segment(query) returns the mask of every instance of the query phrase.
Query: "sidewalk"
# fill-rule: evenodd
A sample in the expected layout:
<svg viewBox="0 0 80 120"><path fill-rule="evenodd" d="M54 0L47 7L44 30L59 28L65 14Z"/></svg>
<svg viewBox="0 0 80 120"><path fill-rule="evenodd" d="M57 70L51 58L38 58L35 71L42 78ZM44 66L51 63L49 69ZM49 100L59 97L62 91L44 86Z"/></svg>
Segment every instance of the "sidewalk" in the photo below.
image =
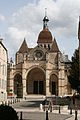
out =
<svg viewBox="0 0 80 120"><path fill-rule="evenodd" d="M19 112L20 113L20 112L30 112L31 113L32 112L34 115L35 113L39 113L39 114L41 113L41 114L45 112L43 111L42 106L39 107L33 107L34 102L32 102L33 104L26 102L23 101L22 102L15 103L15 105L12 105L13 108L16 110L16 112ZM59 112L59 109L56 110L54 107L53 109L55 109L55 110L52 111L52 113L59 115L59 114L63 116L63 115L67 115L67 118L65 120L75 120L75 110L72 110L72 114L70 114L70 110L69 111L67 106L66 107L65 106L60 108L61 108ZM77 115L78 116L78 120L80 119L80 110L78 110L78 115ZM51 114L50 111L48 111ZM30 105L32 105L32 107ZM28 107L29 106L29 107ZM60 113L59 113L60 112Z"/></svg>
<svg viewBox="0 0 80 120"><path fill-rule="evenodd" d="M73 116L72 117L67 119L68 120L75 120L75 110L73 110L73 115L72 113ZM77 120L80 120L80 110L78 110L77 113Z"/></svg>
<svg viewBox="0 0 80 120"><path fill-rule="evenodd" d="M71 116L70 114L70 110L62 110L61 109L60 114L70 115L69 117L70 118L65 119L68 120L75 120L75 110L72 111L72 115ZM15 109L17 113L18 112L23 112L21 111L26 112L37 112L41 113L39 112L43 113L44 111L37 108L33 108L35 109ZM53 110L52 113L57 114L55 113L59 114L59 110ZM80 120L80 111L76 112L78 113L77 116L78 120ZM50 113L50 112L51 111L47 112Z"/></svg>

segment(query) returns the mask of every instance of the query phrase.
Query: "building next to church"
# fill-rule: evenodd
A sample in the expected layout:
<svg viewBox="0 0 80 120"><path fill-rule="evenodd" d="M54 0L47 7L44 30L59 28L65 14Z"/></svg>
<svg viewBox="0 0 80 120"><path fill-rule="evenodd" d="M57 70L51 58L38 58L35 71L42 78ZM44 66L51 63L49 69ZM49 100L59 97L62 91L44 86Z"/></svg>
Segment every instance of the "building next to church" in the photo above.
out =
<svg viewBox="0 0 80 120"><path fill-rule="evenodd" d="M27 95L34 94L40 94L48 96L53 95L62 96L70 94L72 94L72 90L68 81L68 73L70 66L70 60L69 60L67 55L62 54L59 49L55 37L53 38L51 33L48 27L48 22L49 20L46 14L43 20L43 30L39 33L37 42L37 46L36 46L33 48L28 48L25 38L19 50L17 51L16 56L16 61L15 65L12 59L11 59L9 64L8 62L8 85L7 83L8 94L9 96L26 97Z"/></svg>
<svg viewBox="0 0 80 120"><path fill-rule="evenodd" d="M0 40L0 103L5 102L6 102L7 98L7 50L3 43L3 39L1 37Z"/></svg>

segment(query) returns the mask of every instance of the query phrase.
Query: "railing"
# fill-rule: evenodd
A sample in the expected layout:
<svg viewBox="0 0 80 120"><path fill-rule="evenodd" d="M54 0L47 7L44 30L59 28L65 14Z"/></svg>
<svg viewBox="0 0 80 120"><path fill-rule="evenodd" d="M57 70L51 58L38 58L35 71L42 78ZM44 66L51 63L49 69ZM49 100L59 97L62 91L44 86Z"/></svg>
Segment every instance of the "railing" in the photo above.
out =
<svg viewBox="0 0 80 120"><path fill-rule="evenodd" d="M18 98L14 98L12 99L7 99L7 101L4 101L0 102L0 104L8 105L8 106L22 101L22 99Z"/></svg>

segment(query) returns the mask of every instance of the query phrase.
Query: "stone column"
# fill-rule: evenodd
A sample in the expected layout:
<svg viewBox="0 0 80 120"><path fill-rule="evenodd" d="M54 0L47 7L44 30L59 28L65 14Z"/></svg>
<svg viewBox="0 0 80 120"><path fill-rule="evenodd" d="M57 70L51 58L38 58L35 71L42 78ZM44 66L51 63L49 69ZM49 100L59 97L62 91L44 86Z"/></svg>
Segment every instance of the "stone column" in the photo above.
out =
<svg viewBox="0 0 80 120"><path fill-rule="evenodd" d="M59 74L58 87L58 96L63 96L65 93L65 81L66 83L65 79L65 75L64 64L60 64L59 69Z"/></svg>
<svg viewBox="0 0 80 120"><path fill-rule="evenodd" d="M27 95L26 90L26 79L23 79L23 97Z"/></svg>
<svg viewBox="0 0 80 120"><path fill-rule="evenodd" d="M27 95L26 90L26 69L23 69L22 74L22 78L23 90L23 97Z"/></svg>
<svg viewBox="0 0 80 120"><path fill-rule="evenodd" d="M47 78L46 83L46 96L50 95L49 86L49 80Z"/></svg>
<svg viewBox="0 0 80 120"><path fill-rule="evenodd" d="M46 74L46 96L50 95L49 84L49 71L47 69Z"/></svg>

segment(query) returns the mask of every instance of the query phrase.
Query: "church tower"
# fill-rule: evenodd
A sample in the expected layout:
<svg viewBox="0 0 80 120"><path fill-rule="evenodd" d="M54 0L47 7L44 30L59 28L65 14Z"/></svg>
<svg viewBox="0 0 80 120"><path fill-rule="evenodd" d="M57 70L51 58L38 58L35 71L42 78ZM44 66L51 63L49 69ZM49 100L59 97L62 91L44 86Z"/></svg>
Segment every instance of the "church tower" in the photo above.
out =
<svg viewBox="0 0 80 120"><path fill-rule="evenodd" d="M50 31L49 30L48 25L49 19L48 19L46 11L45 10L45 15L43 19L43 29L39 34L37 44L38 42L38 45L44 48L47 48L49 51L52 45L52 35Z"/></svg>
<svg viewBox="0 0 80 120"><path fill-rule="evenodd" d="M79 45L79 81L80 79L80 15L79 17L79 24L78 29L78 33Z"/></svg>
<svg viewBox="0 0 80 120"><path fill-rule="evenodd" d="M68 73L68 69L70 64L70 62L66 56L65 55L63 59L63 56L58 47L55 36L54 39L48 27L48 24L49 20L45 10L45 15L43 19L43 27L41 31L38 36L38 38L37 43L39 44L32 48L29 48L26 42L25 37L22 44L16 54L16 64L13 64L12 58L8 69L8 95L16 96L19 98L26 98L26 96L31 94L36 95L41 95L50 96L55 95L63 96L69 94L70 94L71 90L69 89L70 87L68 81L68 76L67 78Z"/></svg>

